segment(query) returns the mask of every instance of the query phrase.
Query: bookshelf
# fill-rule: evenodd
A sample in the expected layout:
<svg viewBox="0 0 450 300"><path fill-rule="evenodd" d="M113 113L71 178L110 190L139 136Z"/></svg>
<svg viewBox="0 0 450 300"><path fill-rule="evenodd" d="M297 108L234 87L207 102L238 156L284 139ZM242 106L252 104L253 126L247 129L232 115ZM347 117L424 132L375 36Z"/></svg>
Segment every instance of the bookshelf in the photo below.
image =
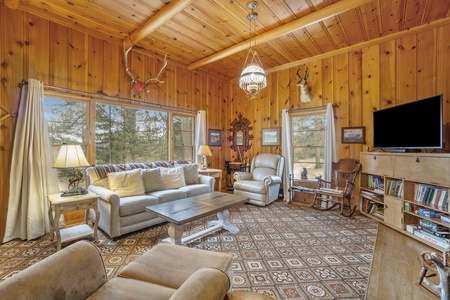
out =
<svg viewBox="0 0 450 300"><path fill-rule="evenodd" d="M450 185L450 154L420 153L383 153L361 152L360 159L362 166L360 178L360 213L374 219L412 238L420 241L440 251L445 251L450 245L450 214L448 202Z"/></svg>

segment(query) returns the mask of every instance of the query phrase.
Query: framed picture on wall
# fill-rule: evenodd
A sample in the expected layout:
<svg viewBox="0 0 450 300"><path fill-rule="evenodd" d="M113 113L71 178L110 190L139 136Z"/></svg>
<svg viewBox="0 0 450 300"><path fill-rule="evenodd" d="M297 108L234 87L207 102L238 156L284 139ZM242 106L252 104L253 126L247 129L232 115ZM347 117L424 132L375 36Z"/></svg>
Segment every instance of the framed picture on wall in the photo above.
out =
<svg viewBox="0 0 450 300"><path fill-rule="evenodd" d="M210 146L221 146L222 144L222 132L221 130L213 129L209 129L208 140L209 147Z"/></svg>
<svg viewBox="0 0 450 300"><path fill-rule="evenodd" d="M365 127L343 127L342 130L342 143L359 143L364 144L365 142Z"/></svg>
<svg viewBox="0 0 450 300"><path fill-rule="evenodd" d="M262 131L262 145L265 146L276 146L280 145L280 137L281 139L280 132L280 128L263 128Z"/></svg>

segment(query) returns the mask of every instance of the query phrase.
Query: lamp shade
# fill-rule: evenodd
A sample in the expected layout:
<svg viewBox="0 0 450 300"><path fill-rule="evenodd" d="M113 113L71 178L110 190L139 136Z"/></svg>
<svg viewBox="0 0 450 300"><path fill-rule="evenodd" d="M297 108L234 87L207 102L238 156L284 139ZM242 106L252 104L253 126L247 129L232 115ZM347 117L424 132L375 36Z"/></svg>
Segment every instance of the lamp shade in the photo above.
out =
<svg viewBox="0 0 450 300"><path fill-rule="evenodd" d="M80 145L62 145L59 152L56 160L52 168L62 168L60 169L69 168L86 167L90 166L90 165L86 158Z"/></svg>
<svg viewBox="0 0 450 300"><path fill-rule="evenodd" d="M205 145L200 145L198 149L198 153L197 153L198 155L207 156L209 157L212 156L211 150L210 150L209 146Z"/></svg>

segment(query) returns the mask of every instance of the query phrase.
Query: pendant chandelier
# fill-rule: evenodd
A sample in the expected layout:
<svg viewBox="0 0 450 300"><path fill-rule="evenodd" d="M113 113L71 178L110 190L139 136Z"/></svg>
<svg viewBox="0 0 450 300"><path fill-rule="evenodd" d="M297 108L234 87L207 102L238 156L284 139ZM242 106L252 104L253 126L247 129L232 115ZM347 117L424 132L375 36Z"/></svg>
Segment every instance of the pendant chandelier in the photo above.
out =
<svg viewBox="0 0 450 300"><path fill-rule="evenodd" d="M239 83L240 88L244 90L247 96L253 98L267 85L266 74L262 66L262 64L257 53L253 48L250 41L250 48L248 53L244 64L244 68L240 76ZM250 35L252 32L252 23L257 19L258 15L257 13L253 11L258 5L256 1L251 1L253 2L248 3L248 8L252 10L247 16L247 18L250 22ZM256 39L255 44L256 46Z"/></svg>

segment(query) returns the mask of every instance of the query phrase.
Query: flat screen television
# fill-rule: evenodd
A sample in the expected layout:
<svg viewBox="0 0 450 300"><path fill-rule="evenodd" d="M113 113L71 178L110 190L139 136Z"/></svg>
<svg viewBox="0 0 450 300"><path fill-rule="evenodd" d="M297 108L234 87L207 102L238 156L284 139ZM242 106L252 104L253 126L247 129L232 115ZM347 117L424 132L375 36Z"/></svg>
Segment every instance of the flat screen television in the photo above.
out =
<svg viewBox="0 0 450 300"><path fill-rule="evenodd" d="M390 151L401 150L430 148L439 149L443 147L443 121L442 94L431 97L411 102L388 108L378 110L373 112L373 136L374 148L383 149Z"/></svg>

